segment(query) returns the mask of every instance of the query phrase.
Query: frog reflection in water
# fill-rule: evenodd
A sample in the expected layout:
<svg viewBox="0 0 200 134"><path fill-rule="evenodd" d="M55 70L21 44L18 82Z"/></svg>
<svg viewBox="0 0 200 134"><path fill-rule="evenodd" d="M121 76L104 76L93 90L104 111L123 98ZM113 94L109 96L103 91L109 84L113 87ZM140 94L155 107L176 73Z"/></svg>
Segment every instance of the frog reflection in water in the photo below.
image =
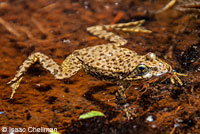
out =
<svg viewBox="0 0 200 134"><path fill-rule="evenodd" d="M150 33L152 32L141 27L141 25L145 20L141 20L139 21L109 25L102 25L94 26L87 28L87 31L94 35L98 36L99 38L103 38L112 42L113 43L104 44L76 50L64 60L61 66L47 56L39 52L34 53L29 56L23 63L13 79L9 83L12 88L12 93L10 98L12 99L14 94L19 86L21 79L22 81L23 76L30 66L36 62L40 63L43 67L49 71L56 79L66 79L71 77L77 73L81 68L87 73L101 80L105 80L110 81L116 83L119 87L116 93L116 102L119 107L125 112L128 119L129 119L131 113L126 106L127 101L125 93L126 89L128 89L134 81L143 80L148 80L149 78L162 76L161 75L169 72L171 81L174 85L175 79L181 86L182 83L178 76L186 76L183 74L177 73L173 71L171 66L157 57L154 53L148 53L145 55L139 55L135 52L129 49L120 47L120 46L124 46L128 41L112 32L108 32L108 30L113 30L127 32L137 32Z"/></svg>

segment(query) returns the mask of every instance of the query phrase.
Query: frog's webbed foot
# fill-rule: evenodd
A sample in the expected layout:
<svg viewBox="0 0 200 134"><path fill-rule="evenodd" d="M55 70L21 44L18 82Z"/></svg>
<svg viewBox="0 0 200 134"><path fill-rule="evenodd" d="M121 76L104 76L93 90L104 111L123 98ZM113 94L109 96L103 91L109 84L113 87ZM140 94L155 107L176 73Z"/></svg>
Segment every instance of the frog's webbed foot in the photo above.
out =
<svg viewBox="0 0 200 134"><path fill-rule="evenodd" d="M157 59L162 63L163 63L165 67L168 71L167 75L164 80L165 80L169 78L172 84L175 84L175 81L177 81L181 87L183 84L183 83L179 77L180 76L189 76L187 75L189 74L179 73L172 69L172 66L164 62L160 59Z"/></svg>
<svg viewBox="0 0 200 134"><path fill-rule="evenodd" d="M180 73L178 73L174 70L173 70L171 66L167 64L169 72L167 75L167 76L164 80L168 79L169 78L172 84L176 84L175 83L176 80L181 87L183 84L183 83L179 77L180 76L188 76L188 74Z"/></svg>
<svg viewBox="0 0 200 134"><path fill-rule="evenodd" d="M12 89L12 93L10 97L10 99L12 99L15 93L17 88L18 88L23 77L24 76L20 77L17 79L16 77L12 79L12 80L7 83L9 86L10 84L10 86Z"/></svg>
<svg viewBox="0 0 200 134"><path fill-rule="evenodd" d="M189 76L186 74L178 73L174 71L172 72L171 73L169 77L172 84L176 84L175 83L176 80L182 87L183 83L179 77L177 76Z"/></svg>

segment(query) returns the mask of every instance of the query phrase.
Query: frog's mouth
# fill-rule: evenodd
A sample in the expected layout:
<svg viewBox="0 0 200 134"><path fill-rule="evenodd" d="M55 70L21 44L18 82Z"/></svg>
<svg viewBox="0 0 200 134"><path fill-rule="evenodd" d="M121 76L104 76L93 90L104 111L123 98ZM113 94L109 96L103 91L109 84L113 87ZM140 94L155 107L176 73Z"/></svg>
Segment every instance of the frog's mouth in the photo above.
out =
<svg viewBox="0 0 200 134"><path fill-rule="evenodd" d="M162 72L154 74L156 75L154 76L160 76L164 74L169 72L168 69L166 69Z"/></svg>
<svg viewBox="0 0 200 134"><path fill-rule="evenodd" d="M158 69L154 75L155 76L160 76L166 73L170 72L170 68L171 66L159 59L156 59L160 61L159 64L159 65Z"/></svg>
<svg viewBox="0 0 200 134"><path fill-rule="evenodd" d="M144 74L140 76L143 78L141 79L149 79L153 77L157 77L169 72L168 69L164 69L166 70L156 73L153 73L152 70L150 70Z"/></svg>

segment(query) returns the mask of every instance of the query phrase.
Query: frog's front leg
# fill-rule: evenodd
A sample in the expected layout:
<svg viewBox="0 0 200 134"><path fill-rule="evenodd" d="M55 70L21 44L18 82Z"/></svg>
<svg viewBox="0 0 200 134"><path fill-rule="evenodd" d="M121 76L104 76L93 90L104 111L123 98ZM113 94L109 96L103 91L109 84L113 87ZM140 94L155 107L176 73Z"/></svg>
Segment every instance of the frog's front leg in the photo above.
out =
<svg viewBox="0 0 200 134"><path fill-rule="evenodd" d="M74 54L69 55L63 62L61 66L59 65L52 59L45 55L39 52L37 52L32 54L23 62L23 63L20 67L18 72L17 72L15 76L12 80L8 82L12 88L12 93L10 98L12 99L14 94L15 94L16 90L19 86L21 79L22 81L23 76L26 72L30 66L36 62L39 62L42 66L43 67L49 71L56 79L61 79L68 78L72 76L77 73L80 69L82 64L81 63L75 55L74 57Z"/></svg>
<svg viewBox="0 0 200 134"><path fill-rule="evenodd" d="M130 86L130 83L126 84L128 85L122 85L118 87L121 87L117 90L116 95L116 103L121 110L125 113L128 120L130 119L131 115L133 115L133 113L131 113L131 112L128 108L127 102L127 98L125 92Z"/></svg>
<svg viewBox="0 0 200 134"><path fill-rule="evenodd" d="M118 104L120 106L125 105L127 102L126 93L125 95L125 90L126 90L124 86L119 86L121 87L117 90L116 95L116 104Z"/></svg>

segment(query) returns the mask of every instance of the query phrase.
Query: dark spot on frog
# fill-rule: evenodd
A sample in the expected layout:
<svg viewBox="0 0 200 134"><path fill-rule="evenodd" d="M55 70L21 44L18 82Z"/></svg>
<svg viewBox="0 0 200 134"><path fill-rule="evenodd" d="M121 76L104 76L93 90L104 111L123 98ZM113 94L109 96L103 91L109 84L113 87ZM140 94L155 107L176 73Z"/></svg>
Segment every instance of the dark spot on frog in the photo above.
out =
<svg viewBox="0 0 200 134"><path fill-rule="evenodd" d="M97 66L101 65L98 61L96 64Z"/></svg>
<svg viewBox="0 0 200 134"><path fill-rule="evenodd" d="M158 71L158 69L159 68L155 67L150 68L155 71Z"/></svg>
<svg viewBox="0 0 200 134"><path fill-rule="evenodd" d="M101 53L100 52L100 56L103 56L105 54Z"/></svg>
<svg viewBox="0 0 200 134"><path fill-rule="evenodd" d="M55 76L58 72L57 68L56 70L55 68L53 72L54 74Z"/></svg>
<svg viewBox="0 0 200 134"><path fill-rule="evenodd" d="M113 53L109 52L109 54L108 52L109 56L113 56Z"/></svg>
<svg viewBox="0 0 200 134"><path fill-rule="evenodd" d="M114 58L112 58L112 61L116 61L116 59Z"/></svg>
<svg viewBox="0 0 200 134"><path fill-rule="evenodd" d="M112 63L115 65L117 65L117 62Z"/></svg>
<svg viewBox="0 0 200 134"><path fill-rule="evenodd" d="M81 54L84 56L88 54L86 53Z"/></svg>

